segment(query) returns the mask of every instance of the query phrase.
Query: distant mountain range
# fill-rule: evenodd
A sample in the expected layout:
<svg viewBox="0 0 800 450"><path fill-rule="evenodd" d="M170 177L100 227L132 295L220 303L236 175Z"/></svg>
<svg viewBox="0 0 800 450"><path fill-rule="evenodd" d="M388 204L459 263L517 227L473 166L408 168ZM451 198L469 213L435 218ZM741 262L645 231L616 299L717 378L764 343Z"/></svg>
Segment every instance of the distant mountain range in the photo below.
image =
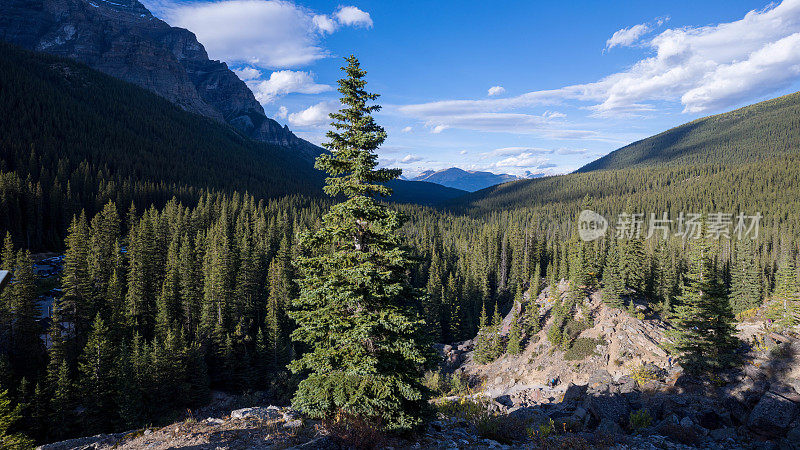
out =
<svg viewBox="0 0 800 450"><path fill-rule="evenodd" d="M503 209L539 208L550 213L581 208L585 200L591 202L594 210L601 212L617 211L635 192L637 201L645 205L663 205L667 198L673 210L700 211L709 205L727 212L772 210L775 215L789 215L800 207L797 169L800 165L800 92L758 103L728 112L695 120L623 147L582 167L574 173L499 185L455 199L451 204L457 210L491 212Z"/></svg>
<svg viewBox="0 0 800 450"><path fill-rule="evenodd" d="M424 181L462 190L472 192L476 191L499 184L522 179L514 175L506 174L495 174L490 172L480 171L469 171L454 167L437 171L428 170L409 180L416 181Z"/></svg>

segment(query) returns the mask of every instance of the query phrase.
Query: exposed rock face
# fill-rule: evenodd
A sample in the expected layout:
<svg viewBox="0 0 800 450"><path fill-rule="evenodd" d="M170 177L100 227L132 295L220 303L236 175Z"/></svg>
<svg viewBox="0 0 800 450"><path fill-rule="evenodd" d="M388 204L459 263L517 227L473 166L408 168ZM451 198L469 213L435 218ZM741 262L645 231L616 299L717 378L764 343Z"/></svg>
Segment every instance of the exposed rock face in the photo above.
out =
<svg viewBox="0 0 800 450"><path fill-rule="evenodd" d="M110 75L151 90L186 110L229 123L254 139L290 148L312 158L321 152L320 148L295 136L289 129L268 118L250 90L223 62L210 60L203 46L191 31L171 26L155 17L137 0L5 0L0 3L0 39L29 49L74 59Z"/></svg>

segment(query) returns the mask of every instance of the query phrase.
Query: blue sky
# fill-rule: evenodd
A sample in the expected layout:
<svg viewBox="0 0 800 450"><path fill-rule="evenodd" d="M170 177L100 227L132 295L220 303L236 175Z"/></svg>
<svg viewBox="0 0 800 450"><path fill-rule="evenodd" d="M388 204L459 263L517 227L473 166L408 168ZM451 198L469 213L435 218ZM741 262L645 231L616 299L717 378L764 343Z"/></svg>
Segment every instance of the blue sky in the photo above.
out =
<svg viewBox="0 0 800 450"><path fill-rule="evenodd" d="M407 177L427 169L455 167L520 175L566 173L623 145L693 119L798 90L800 77L800 0L772 4L762 1L628 1L624 2L442 1L308 1L248 0L194 1L144 0L145 5L168 23L193 30L213 58L224 60L249 84L268 114L311 142L322 143L329 120L326 113L338 108L336 82L340 75L341 57L353 52L368 71L369 88L381 94L382 112L376 116L390 136L379 153L383 165L403 168Z"/></svg>

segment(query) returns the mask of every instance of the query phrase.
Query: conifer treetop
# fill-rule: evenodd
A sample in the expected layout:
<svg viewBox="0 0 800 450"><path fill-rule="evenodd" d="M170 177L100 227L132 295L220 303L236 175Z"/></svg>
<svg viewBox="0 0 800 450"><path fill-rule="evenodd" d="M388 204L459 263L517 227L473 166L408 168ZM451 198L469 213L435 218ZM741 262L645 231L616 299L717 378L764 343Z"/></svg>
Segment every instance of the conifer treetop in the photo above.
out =
<svg viewBox="0 0 800 450"><path fill-rule="evenodd" d="M341 193L348 197L361 196L390 196L392 189L380 184L400 177L401 169L377 168L377 155L375 151L385 140L387 135L383 127L377 124L371 114L382 109L379 105L367 105L380 96L366 91L365 70L361 68L357 58L352 55L344 59L348 64L341 69L346 72L346 77L338 81L343 108L336 112L330 114L332 129L325 134L330 141L322 145L331 152L322 154L317 158L315 167L329 173L324 190L328 195L335 196Z"/></svg>

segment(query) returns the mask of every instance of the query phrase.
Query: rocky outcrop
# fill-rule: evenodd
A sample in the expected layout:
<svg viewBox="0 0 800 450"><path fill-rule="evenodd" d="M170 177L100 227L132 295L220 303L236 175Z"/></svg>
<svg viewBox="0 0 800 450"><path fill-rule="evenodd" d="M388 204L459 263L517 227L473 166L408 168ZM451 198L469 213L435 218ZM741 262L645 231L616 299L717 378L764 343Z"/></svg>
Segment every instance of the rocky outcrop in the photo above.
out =
<svg viewBox="0 0 800 450"><path fill-rule="evenodd" d="M248 87L222 62L209 59L204 47L190 31L172 26L153 16L138 0L5 0L0 3L0 39L27 48L77 60L107 74L141 86L154 92L186 110L230 124L254 139L292 149L311 159L323 151L318 147L297 137L287 128L268 118Z"/></svg>

